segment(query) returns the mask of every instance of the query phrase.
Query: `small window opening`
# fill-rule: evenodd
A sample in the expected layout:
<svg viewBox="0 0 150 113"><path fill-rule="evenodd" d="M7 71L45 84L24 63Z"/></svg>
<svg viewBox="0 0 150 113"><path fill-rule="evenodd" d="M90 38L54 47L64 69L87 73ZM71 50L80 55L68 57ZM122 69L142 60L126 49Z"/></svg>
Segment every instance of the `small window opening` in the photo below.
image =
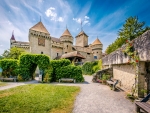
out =
<svg viewBox="0 0 150 113"><path fill-rule="evenodd" d="M59 54L60 53L57 53L57 57Z"/></svg>
<svg viewBox="0 0 150 113"><path fill-rule="evenodd" d="M68 50L68 46L67 44L67 48Z"/></svg>
<svg viewBox="0 0 150 113"><path fill-rule="evenodd" d="M43 54L43 52L40 53Z"/></svg>

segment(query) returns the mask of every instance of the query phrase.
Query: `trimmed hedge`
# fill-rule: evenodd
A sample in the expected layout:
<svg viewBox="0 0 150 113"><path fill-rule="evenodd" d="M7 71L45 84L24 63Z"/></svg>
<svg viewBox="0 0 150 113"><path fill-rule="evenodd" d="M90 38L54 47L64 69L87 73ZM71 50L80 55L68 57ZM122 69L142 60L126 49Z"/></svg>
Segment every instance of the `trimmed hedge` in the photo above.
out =
<svg viewBox="0 0 150 113"><path fill-rule="evenodd" d="M82 70L80 66L77 66L69 65L67 66L66 66L59 68L56 69L56 79L59 80L61 78L72 78L76 79L76 82L83 82L84 80L83 76L82 75Z"/></svg>
<svg viewBox="0 0 150 113"><path fill-rule="evenodd" d="M12 59L3 59L1 60L0 61L0 66L2 69L2 75L6 77L10 77L10 75L13 76L17 76L15 72L15 71L18 67L18 60Z"/></svg>
<svg viewBox="0 0 150 113"><path fill-rule="evenodd" d="M50 64L53 68L52 80L50 80L54 82L59 79L56 78L56 69L60 69L62 67L67 66L71 64L70 60L66 59L62 59L58 60L52 60L51 59Z"/></svg>
<svg viewBox="0 0 150 113"><path fill-rule="evenodd" d="M21 75L24 80L27 80L31 78L34 79L34 76L33 75L36 69L36 68L38 64L39 69L43 70L43 71L48 68L50 61L49 57L45 55L41 54L24 54L20 56L19 61L19 65L18 74Z"/></svg>

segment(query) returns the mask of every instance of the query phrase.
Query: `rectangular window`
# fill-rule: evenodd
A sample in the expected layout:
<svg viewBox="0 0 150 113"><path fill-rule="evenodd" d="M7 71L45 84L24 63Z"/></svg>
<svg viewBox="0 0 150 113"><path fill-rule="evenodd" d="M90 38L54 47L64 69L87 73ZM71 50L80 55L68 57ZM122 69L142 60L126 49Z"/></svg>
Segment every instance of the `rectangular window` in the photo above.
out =
<svg viewBox="0 0 150 113"><path fill-rule="evenodd" d="M94 56L94 59L97 59L97 56Z"/></svg>
<svg viewBox="0 0 150 113"><path fill-rule="evenodd" d="M87 55L90 55L90 53L87 53Z"/></svg>
<svg viewBox="0 0 150 113"><path fill-rule="evenodd" d="M60 53L57 53L57 57L59 54Z"/></svg>

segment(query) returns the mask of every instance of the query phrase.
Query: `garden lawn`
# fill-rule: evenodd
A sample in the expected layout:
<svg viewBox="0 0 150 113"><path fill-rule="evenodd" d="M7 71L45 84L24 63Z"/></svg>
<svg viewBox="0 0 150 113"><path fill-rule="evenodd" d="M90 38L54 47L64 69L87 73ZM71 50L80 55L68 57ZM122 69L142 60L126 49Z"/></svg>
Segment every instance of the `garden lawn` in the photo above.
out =
<svg viewBox="0 0 150 113"><path fill-rule="evenodd" d="M9 90L0 91L0 112L22 113L68 113L72 112L75 99L80 90L80 88L79 87L71 86L58 86L46 84L33 84L31 85L19 86L19 87L8 89Z"/></svg>
<svg viewBox="0 0 150 113"><path fill-rule="evenodd" d="M8 84L1 82L0 83L0 88L2 86L6 86Z"/></svg>

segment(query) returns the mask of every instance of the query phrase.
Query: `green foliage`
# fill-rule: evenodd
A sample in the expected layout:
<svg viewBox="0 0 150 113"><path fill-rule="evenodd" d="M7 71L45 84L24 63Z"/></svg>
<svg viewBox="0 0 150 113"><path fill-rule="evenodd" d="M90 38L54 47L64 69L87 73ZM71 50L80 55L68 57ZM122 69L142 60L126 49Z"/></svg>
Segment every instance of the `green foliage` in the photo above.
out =
<svg viewBox="0 0 150 113"><path fill-rule="evenodd" d="M84 80L83 76L82 75L82 70L80 66L77 66L69 65L67 66L66 66L59 68L56 69L56 79L59 80L61 78L73 78L77 81L75 82L83 82Z"/></svg>
<svg viewBox="0 0 150 113"><path fill-rule="evenodd" d="M145 31L150 29L150 27L144 27L145 22L144 24L144 22L139 22L137 17L130 17L126 19L125 24L123 24L123 28L121 29L120 30L118 35L119 35L117 39L111 44L107 47L106 52L108 54L109 54L114 51L121 47L124 43L125 45L125 42L127 39L132 40L136 38L145 32Z"/></svg>
<svg viewBox="0 0 150 113"><path fill-rule="evenodd" d="M51 82L52 80L53 69L52 66L49 66L48 69L47 68L44 72L44 78L43 82Z"/></svg>
<svg viewBox="0 0 150 113"><path fill-rule="evenodd" d="M27 80L31 78L34 79L34 76L33 75L36 69L36 68L38 64L39 69L43 70L43 71L48 68L50 61L48 56L42 54L38 55L40 54L22 54L19 59L19 67L17 71L19 75L21 75L24 80Z"/></svg>
<svg viewBox="0 0 150 113"><path fill-rule="evenodd" d="M106 80L110 79L111 76L106 74L103 74L102 76L102 80Z"/></svg>
<svg viewBox="0 0 150 113"><path fill-rule="evenodd" d="M0 67L1 67L3 71L2 70L2 75L6 77L10 77L10 75L15 76L16 76L15 70L17 69L18 65L18 60L12 59L3 59L1 60L0 61Z"/></svg>
<svg viewBox="0 0 150 113"><path fill-rule="evenodd" d="M59 68L66 66L71 64L70 60L66 59L62 59L58 60L51 60L50 64L53 68L52 81L56 81L56 69Z"/></svg>
<svg viewBox="0 0 150 113"><path fill-rule="evenodd" d="M99 65L103 65L101 63L101 61L96 61L92 62L85 62L82 67L82 70L83 74L88 75L90 75L94 73L100 69L102 68L100 68L101 66Z"/></svg>
<svg viewBox="0 0 150 113"><path fill-rule="evenodd" d="M22 48L13 47L11 48L9 49L11 50L5 50L3 54L2 55L3 58L14 59L19 59L19 56L24 53L25 53L25 50L21 49Z"/></svg>
<svg viewBox="0 0 150 113"><path fill-rule="evenodd" d="M93 66L93 71L94 73L97 72L97 71L102 69L102 62L101 58L98 62L98 64Z"/></svg>

